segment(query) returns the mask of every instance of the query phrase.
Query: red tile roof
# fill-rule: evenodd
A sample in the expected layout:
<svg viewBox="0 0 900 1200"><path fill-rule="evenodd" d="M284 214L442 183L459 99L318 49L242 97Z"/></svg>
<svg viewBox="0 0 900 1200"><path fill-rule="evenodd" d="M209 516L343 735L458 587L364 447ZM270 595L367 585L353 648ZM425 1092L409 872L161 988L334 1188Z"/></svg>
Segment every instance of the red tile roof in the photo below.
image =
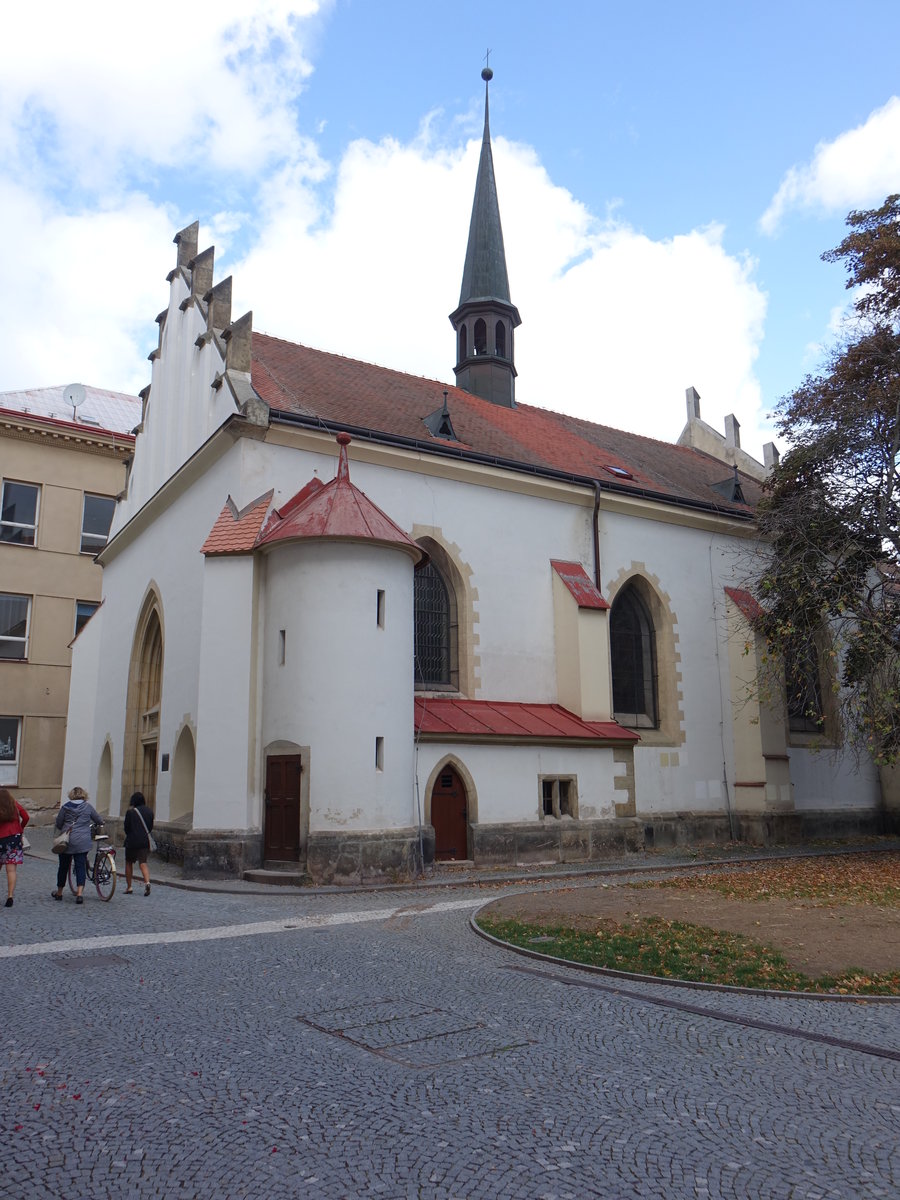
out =
<svg viewBox="0 0 900 1200"><path fill-rule="evenodd" d="M640 736L612 721L603 722L585 721L558 704L505 702L417 696L415 700L415 725L417 733L429 740L463 739L468 740L505 738L540 743L567 741L591 742L637 742Z"/></svg>
<svg viewBox="0 0 900 1200"><path fill-rule="evenodd" d="M424 551L389 517L350 481L347 447L351 440L348 434L342 432L337 438L340 448L337 474L331 481L317 488L305 487L306 497L302 499L302 492L286 504L280 513L275 512L257 542L257 546L269 546L277 542L313 539L344 539L373 542L398 548L410 554L418 564L425 556Z"/></svg>
<svg viewBox="0 0 900 1200"><path fill-rule="evenodd" d="M238 511L230 495L201 549L201 553L208 555L245 554L253 551L273 494L271 490L263 496Z"/></svg>
<svg viewBox="0 0 900 1200"><path fill-rule="evenodd" d="M579 563L556 560L551 560L551 566L566 586L580 608L603 609L611 607L590 579L583 566Z"/></svg>
<svg viewBox="0 0 900 1200"><path fill-rule="evenodd" d="M740 516L748 516L761 491L757 482L742 474L741 485L749 505L726 502L712 487L729 473L728 465L694 448L665 443L545 409L521 404L514 409L500 407L456 387L295 344L257 332L252 337L252 385L275 415L283 414L415 441L438 450L451 446L464 456L467 451L521 465L525 469L547 469L588 478L602 478L605 491L646 491L678 502L708 506ZM442 405L445 390L458 444L433 437L423 419ZM633 479L621 480L605 472L610 465L632 473ZM609 403L610 415L614 415L622 400Z"/></svg>
<svg viewBox="0 0 900 1200"><path fill-rule="evenodd" d="M749 622L753 622L762 615L763 611L759 603L750 592L744 589L725 587L725 593L731 598Z"/></svg>

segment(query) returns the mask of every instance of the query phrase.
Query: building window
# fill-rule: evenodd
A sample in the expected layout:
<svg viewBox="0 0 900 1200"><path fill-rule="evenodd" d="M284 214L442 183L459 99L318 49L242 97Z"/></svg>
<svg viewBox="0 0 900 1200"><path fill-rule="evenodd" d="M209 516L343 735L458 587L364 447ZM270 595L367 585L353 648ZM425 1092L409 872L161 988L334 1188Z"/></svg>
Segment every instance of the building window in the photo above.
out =
<svg viewBox="0 0 900 1200"><path fill-rule="evenodd" d="M447 586L433 563L429 563L417 571L414 578L415 632L415 681L417 686L422 688L447 687L451 685L451 672L450 601Z"/></svg>
<svg viewBox="0 0 900 1200"><path fill-rule="evenodd" d="M81 552L95 554L102 550L107 542L115 506L115 498L84 493L84 500L81 545Z"/></svg>
<svg viewBox="0 0 900 1200"><path fill-rule="evenodd" d="M22 660L27 659L30 600L28 596L0 593L0 659L13 660Z"/></svg>
<svg viewBox="0 0 900 1200"><path fill-rule="evenodd" d="M785 662L786 694L789 731L793 733L804 733L821 734L824 729L825 719L817 650L814 642L808 641L801 652L788 655Z"/></svg>
<svg viewBox="0 0 900 1200"><path fill-rule="evenodd" d="M467 330L465 325L460 327L459 336L459 350L458 355L460 363L467 357Z"/></svg>
<svg viewBox="0 0 900 1200"><path fill-rule="evenodd" d="M656 649L655 632L648 608L633 585L629 583L615 600L610 613L610 647L614 714L616 720L627 726L656 728L658 724Z"/></svg>
<svg viewBox="0 0 900 1200"><path fill-rule="evenodd" d="M76 601L75 636L79 634L81 630L99 606L99 602Z"/></svg>
<svg viewBox="0 0 900 1200"><path fill-rule="evenodd" d="M16 786L18 779L18 769L22 718L16 717L0 716L0 786Z"/></svg>
<svg viewBox="0 0 900 1200"><path fill-rule="evenodd" d="M40 488L36 485L5 480L2 486L2 500L0 500L0 541L4 542L31 546L35 545L38 517Z"/></svg>
<svg viewBox="0 0 900 1200"><path fill-rule="evenodd" d="M564 817L576 818L577 814L577 782L575 777L542 776L540 780L541 796L541 804L540 815L541 819L560 819Z"/></svg>
<svg viewBox="0 0 900 1200"><path fill-rule="evenodd" d="M0 721L0 764L8 766L17 764L20 727L20 718L1 716Z"/></svg>
<svg viewBox="0 0 900 1200"><path fill-rule="evenodd" d="M506 331L505 326L502 321L497 321L495 328L495 350L497 357L506 358Z"/></svg>
<svg viewBox="0 0 900 1200"><path fill-rule="evenodd" d="M378 627L383 629L385 626L385 591L382 589L377 589L376 600L376 622Z"/></svg>
<svg viewBox="0 0 900 1200"><path fill-rule="evenodd" d="M487 353L487 330L485 322L481 317L475 322L473 334L474 350L475 355L483 355Z"/></svg>

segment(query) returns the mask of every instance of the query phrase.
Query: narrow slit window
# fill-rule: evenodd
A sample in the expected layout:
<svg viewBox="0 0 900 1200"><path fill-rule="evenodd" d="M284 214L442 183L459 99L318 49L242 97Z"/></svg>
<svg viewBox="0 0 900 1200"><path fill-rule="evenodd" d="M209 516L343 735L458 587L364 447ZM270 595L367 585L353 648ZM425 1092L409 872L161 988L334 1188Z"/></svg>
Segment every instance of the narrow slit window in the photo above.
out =
<svg viewBox="0 0 900 1200"><path fill-rule="evenodd" d="M280 629L278 635L278 664L282 666L285 665L286 657L286 632L284 629Z"/></svg>
<svg viewBox="0 0 900 1200"><path fill-rule="evenodd" d="M383 771L384 767L384 739L381 735L375 738L375 766L377 771Z"/></svg>
<svg viewBox="0 0 900 1200"><path fill-rule="evenodd" d="M385 626L385 591L378 588L376 602L376 618L378 627L383 629Z"/></svg>

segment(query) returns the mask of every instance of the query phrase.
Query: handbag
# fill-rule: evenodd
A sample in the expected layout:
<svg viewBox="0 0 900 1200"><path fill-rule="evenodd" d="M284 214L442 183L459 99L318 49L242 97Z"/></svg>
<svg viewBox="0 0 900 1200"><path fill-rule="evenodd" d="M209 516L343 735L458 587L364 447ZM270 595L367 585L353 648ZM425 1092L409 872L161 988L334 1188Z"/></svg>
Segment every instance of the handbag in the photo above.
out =
<svg viewBox="0 0 900 1200"><path fill-rule="evenodd" d="M68 850L70 834L70 829L64 829L58 833L51 843L51 852L58 854L66 854Z"/></svg>
<svg viewBox="0 0 900 1200"><path fill-rule="evenodd" d="M158 849L157 844L150 832L138 807L135 807L135 811L141 823L148 838L150 852L155 853Z"/></svg>

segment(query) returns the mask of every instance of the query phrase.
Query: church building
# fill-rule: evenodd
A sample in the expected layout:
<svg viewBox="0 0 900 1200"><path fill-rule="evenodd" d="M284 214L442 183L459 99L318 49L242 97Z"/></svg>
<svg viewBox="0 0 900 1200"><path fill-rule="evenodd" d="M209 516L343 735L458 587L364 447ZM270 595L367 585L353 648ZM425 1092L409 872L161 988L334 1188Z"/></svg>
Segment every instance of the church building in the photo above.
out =
<svg viewBox="0 0 900 1200"><path fill-rule="evenodd" d="M250 313L231 319L231 278L214 281L214 249L199 250L198 224L181 230L128 479L102 552L103 603L75 640L63 787L79 783L114 817L140 789L156 812L156 840L191 871L238 872L286 865L320 882L402 876L436 860L499 864L590 861L617 851L706 840L775 840L879 828L878 772L841 752L825 679L818 680L819 718L776 701L761 708L753 680L764 655L751 630L754 600L745 589L748 559L756 550L753 510L766 469L741 450L733 417L723 439L700 420L698 395L688 388L688 422L678 445L665 443L516 401L515 337L521 318L511 298L490 140L486 71L484 132L459 301L451 314L454 385L404 374L254 332Z"/></svg>

